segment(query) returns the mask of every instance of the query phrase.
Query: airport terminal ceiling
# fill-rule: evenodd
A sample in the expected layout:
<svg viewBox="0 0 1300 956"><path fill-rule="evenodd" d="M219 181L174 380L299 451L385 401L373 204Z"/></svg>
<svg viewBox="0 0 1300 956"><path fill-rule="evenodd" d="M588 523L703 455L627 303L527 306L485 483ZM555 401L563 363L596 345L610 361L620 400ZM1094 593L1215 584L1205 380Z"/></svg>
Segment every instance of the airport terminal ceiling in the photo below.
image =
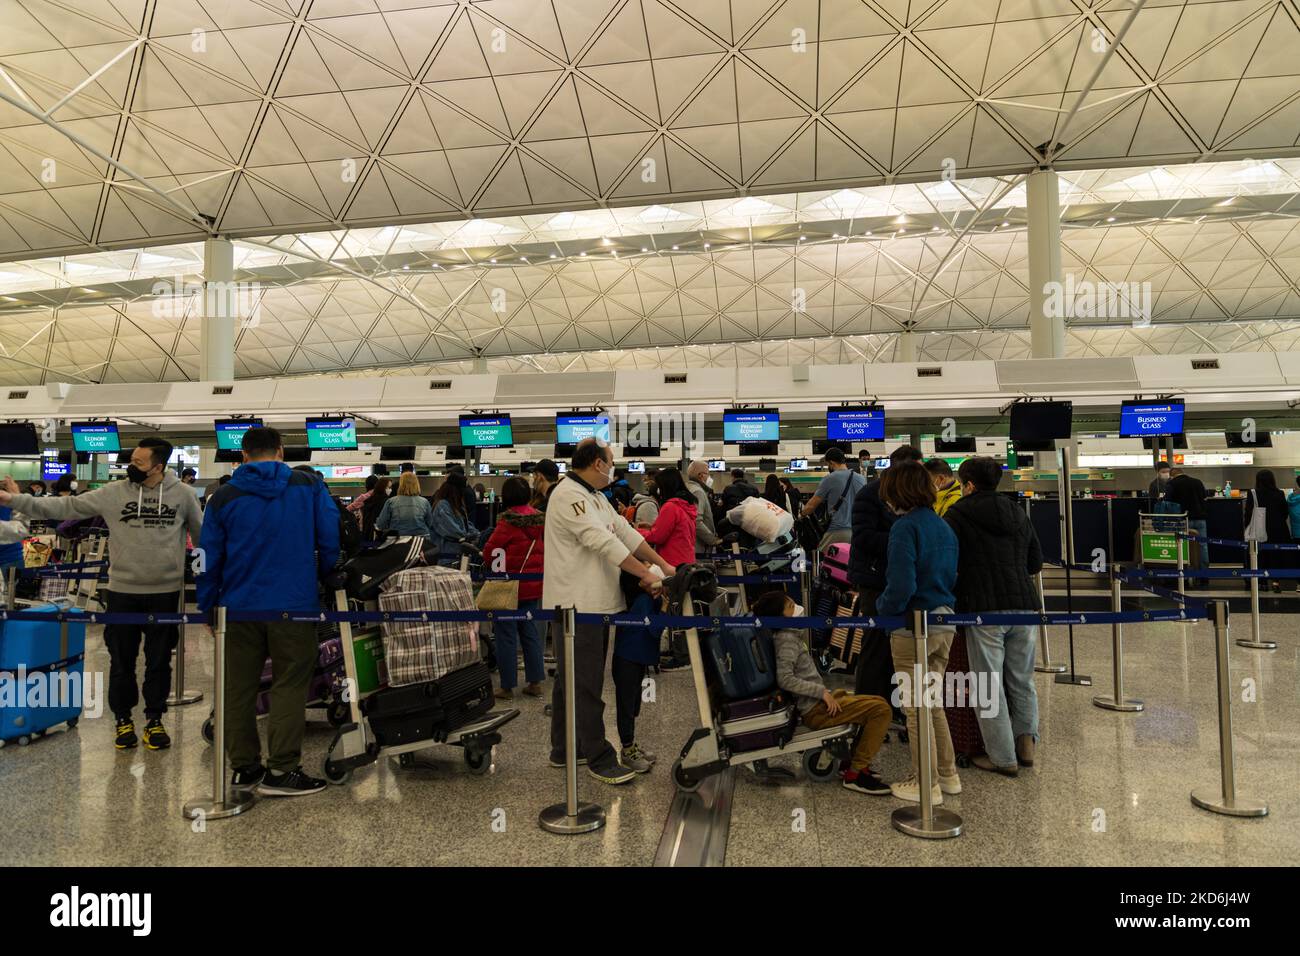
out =
<svg viewBox="0 0 1300 956"><path fill-rule="evenodd" d="M198 281L206 235L235 237L237 278L254 291L236 346L236 375L467 373L478 358L496 372L873 362L896 358L900 331L918 331L918 358L940 361L1029 356L1025 175L1046 162L1061 173L1063 271L1080 282L1139 284L1150 293L1150 320L1069 318L1065 353L1078 356L1294 349L1300 324L1300 9L1293 0L1000 0L487 0L471 3L350 0L238 0L213 6L182 0L18 0L8 5L0 61L0 383L170 381L197 378L200 316L184 285Z"/></svg>

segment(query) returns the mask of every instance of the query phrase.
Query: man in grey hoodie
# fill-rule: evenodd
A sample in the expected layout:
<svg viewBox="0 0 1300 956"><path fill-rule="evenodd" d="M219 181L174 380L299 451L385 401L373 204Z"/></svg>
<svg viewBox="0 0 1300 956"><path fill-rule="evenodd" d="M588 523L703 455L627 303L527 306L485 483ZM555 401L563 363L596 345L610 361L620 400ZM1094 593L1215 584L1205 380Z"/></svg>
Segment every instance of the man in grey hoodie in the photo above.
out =
<svg viewBox="0 0 1300 956"><path fill-rule="evenodd" d="M720 540L715 527L710 499L710 491L712 483L707 460L697 459L691 462L688 468L686 486L696 500L697 509L696 530L696 555L711 553Z"/></svg>
<svg viewBox="0 0 1300 956"><path fill-rule="evenodd" d="M109 532L109 581L106 612L177 612L184 583L187 532L193 542L198 542L203 516L195 493L166 468L173 446L161 438L145 437L133 451L126 481L114 481L78 496L37 498L17 492L17 485L7 478L0 502L26 517L56 519L103 517ZM136 666L142 635L145 647L145 747L156 751L171 745L162 721L171 682L171 654L179 637L175 625L106 624L104 637L110 656L109 705L116 719L115 746L122 751L139 745L131 713L139 700Z"/></svg>

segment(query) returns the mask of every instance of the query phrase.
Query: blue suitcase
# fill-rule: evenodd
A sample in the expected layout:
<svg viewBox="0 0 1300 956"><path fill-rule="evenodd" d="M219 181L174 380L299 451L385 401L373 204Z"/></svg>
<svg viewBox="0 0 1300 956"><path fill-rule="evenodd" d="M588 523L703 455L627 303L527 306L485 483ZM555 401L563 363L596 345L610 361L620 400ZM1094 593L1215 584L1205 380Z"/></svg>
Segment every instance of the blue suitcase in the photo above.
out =
<svg viewBox="0 0 1300 956"><path fill-rule="evenodd" d="M34 736L62 723L74 727L82 712L85 644L85 623L81 621L61 623L54 621L7 620L0 623L0 741L26 744ZM57 605L30 608L35 612L55 613L61 609Z"/></svg>
<svg viewBox="0 0 1300 956"><path fill-rule="evenodd" d="M741 625L726 625L700 636L704 644L704 652L722 694L729 702L760 696L776 686L776 670L774 646L771 635L767 630Z"/></svg>

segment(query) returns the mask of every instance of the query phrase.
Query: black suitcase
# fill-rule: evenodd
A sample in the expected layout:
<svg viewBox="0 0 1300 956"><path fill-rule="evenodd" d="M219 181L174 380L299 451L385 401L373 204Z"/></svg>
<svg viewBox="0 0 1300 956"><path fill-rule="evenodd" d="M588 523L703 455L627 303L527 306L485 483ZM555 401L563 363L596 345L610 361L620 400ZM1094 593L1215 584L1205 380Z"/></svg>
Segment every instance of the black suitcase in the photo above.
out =
<svg viewBox="0 0 1300 956"><path fill-rule="evenodd" d="M393 746L431 739L442 741L451 732L486 714L493 707L493 693L490 673L485 663L480 661L448 673L436 680L383 689L365 698L362 707L377 742L382 746Z"/></svg>
<svg viewBox="0 0 1300 956"><path fill-rule="evenodd" d="M733 755L776 747L784 748L798 731L799 716L795 705L780 690L745 699L724 703L720 709L719 730Z"/></svg>

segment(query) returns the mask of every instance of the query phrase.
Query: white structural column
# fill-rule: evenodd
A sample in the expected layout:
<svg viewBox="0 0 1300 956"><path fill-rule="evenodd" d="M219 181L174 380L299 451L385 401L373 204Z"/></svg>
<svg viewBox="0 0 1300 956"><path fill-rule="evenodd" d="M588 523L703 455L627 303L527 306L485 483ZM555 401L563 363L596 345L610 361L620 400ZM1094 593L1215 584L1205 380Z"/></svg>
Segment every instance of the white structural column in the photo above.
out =
<svg viewBox="0 0 1300 956"><path fill-rule="evenodd" d="M201 381L230 381L234 379L235 332L239 316L239 294L234 282L233 245L228 239L206 239L204 246L204 278L201 308L200 375Z"/></svg>
<svg viewBox="0 0 1300 956"><path fill-rule="evenodd" d="M918 361L917 354L917 333L910 330L898 333L895 361L909 363Z"/></svg>
<svg viewBox="0 0 1300 956"><path fill-rule="evenodd" d="M1058 295L1053 303L1051 292L1053 283L1060 284L1062 280L1060 241L1060 209L1058 176L1054 170L1039 170L1029 175L1026 183L1027 199L1027 242L1028 246L1031 356L1035 358L1059 358L1064 356L1065 342L1063 298Z"/></svg>

